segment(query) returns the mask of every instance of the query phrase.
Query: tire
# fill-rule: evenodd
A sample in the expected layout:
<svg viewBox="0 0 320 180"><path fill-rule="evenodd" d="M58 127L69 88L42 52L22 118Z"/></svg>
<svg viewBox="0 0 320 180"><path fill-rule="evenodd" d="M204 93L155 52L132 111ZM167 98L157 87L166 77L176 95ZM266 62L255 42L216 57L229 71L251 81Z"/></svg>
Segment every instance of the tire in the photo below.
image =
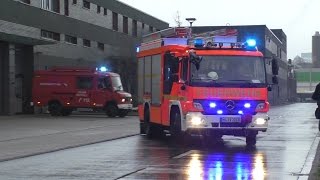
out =
<svg viewBox="0 0 320 180"><path fill-rule="evenodd" d="M57 102L52 102L54 103L50 103L48 109L52 117L53 116L60 116L61 114L62 108L61 104Z"/></svg>
<svg viewBox="0 0 320 180"><path fill-rule="evenodd" d="M178 140L182 137L181 124L181 116L177 109L173 109L171 114L170 115L170 133L172 138Z"/></svg>
<svg viewBox="0 0 320 180"><path fill-rule="evenodd" d="M257 145L256 144L256 133L249 133L246 137L246 145L250 147Z"/></svg>
<svg viewBox="0 0 320 180"><path fill-rule="evenodd" d="M145 123L141 122L140 123L140 134L146 134L145 125Z"/></svg>
<svg viewBox="0 0 320 180"><path fill-rule="evenodd" d="M317 121L319 121L318 126L319 132L320 130L320 119Z"/></svg>
<svg viewBox="0 0 320 180"><path fill-rule="evenodd" d="M73 110L71 109L62 109L61 114L63 116L67 116L71 115L71 114Z"/></svg>
<svg viewBox="0 0 320 180"><path fill-rule="evenodd" d="M118 114L118 107L117 106L113 104L110 104L106 106L106 114L110 117L116 117Z"/></svg>
<svg viewBox="0 0 320 180"><path fill-rule="evenodd" d="M146 109L144 115L145 133L148 139L153 139L155 136L155 130L151 123L150 122L150 113L149 109Z"/></svg>
<svg viewBox="0 0 320 180"><path fill-rule="evenodd" d="M118 110L118 116L120 117L124 117L128 115L129 111L127 110Z"/></svg>

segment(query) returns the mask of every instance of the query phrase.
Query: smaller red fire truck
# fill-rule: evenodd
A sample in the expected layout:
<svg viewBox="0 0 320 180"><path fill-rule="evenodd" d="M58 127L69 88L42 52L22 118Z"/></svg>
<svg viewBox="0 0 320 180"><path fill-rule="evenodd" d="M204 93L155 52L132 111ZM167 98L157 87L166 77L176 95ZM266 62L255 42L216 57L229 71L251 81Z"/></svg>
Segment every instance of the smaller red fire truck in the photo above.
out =
<svg viewBox="0 0 320 180"><path fill-rule="evenodd" d="M66 116L71 114L74 109L81 108L90 108L96 111L104 110L109 117L119 116L124 118L132 108L132 98L131 94L124 91L122 85L120 77L118 74L111 72L107 72L107 68L103 67L98 69L86 69L64 68L54 68L50 70L43 70L35 71L33 81L33 91L32 89L33 98L32 103L36 106L41 107L48 106L48 110L52 116Z"/></svg>

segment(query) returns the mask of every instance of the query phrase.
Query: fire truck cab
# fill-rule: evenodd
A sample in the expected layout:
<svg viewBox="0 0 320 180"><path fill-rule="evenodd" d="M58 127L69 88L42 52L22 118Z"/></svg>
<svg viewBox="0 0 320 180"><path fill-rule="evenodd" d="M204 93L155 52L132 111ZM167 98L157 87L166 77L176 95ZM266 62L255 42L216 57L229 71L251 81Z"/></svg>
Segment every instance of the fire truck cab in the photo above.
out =
<svg viewBox="0 0 320 180"><path fill-rule="evenodd" d="M58 116L60 115L65 116L70 115L72 111L78 108L90 108L95 111L104 110L109 117L119 116L124 118L132 108L132 98L130 93L124 92L119 74L107 72L105 66L98 69L88 69L66 68L56 68L49 70L43 70L35 71L33 81L33 88L32 92L33 96L33 100L32 104L39 107L48 106L48 110L52 116Z"/></svg>
<svg viewBox="0 0 320 180"><path fill-rule="evenodd" d="M162 131L168 132L174 137L180 137L186 135L200 135L213 140L224 135L229 135L246 137L246 145L255 145L258 132L267 130L269 118L267 114L269 110L269 104L267 100L268 87L266 73L265 61L262 53L257 50L255 39L249 39L244 43L238 43L236 37L224 37L214 36L214 32L191 37L189 28L171 28L145 36L141 45L138 49L138 87L139 104L138 108L141 133L151 137Z"/></svg>

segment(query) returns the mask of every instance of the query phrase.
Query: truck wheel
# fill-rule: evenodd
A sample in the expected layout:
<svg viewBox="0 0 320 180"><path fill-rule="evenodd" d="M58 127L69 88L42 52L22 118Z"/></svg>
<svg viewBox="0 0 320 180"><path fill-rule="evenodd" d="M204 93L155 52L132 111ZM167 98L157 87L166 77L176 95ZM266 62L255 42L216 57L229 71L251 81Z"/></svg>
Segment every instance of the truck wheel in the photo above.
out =
<svg viewBox="0 0 320 180"><path fill-rule="evenodd" d="M72 109L62 109L61 114L63 116L67 116L71 115L72 111Z"/></svg>
<svg viewBox="0 0 320 180"><path fill-rule="evenodd" d="M112 104L110 104L106 106L106 114L110 117L116 117L118 114L118 107L117 109L116 105Z"/></svg>
<svg viewBox="0 0 320 180"><path fill-rule="evenodd" d="M127 110L119 110L118 113L119 118L120 117L124 117L128 115L129 111Z"/></svg>
<svg viewBox="0 0 320 180"><path fill-rule="evenodd" d="M254 133L249 133L246 137L246 145L249 146L255 146L256 144L256 134Z"/></svg>
<svg viewBox="0 0 320 180"><path fill-rule="evenodd" d="M150 113L148 109L147 109L144 114L145 118L144 116L144 130L146 135L148 139L150 139L154 138L155 134L155 130L153 126L151 125L150 120Z"/></svg>
<svg viewBox="0 0 320 180"><path fill-rule="evenodd" d="M140 134L146 134L145 127L145 123L141 123L140 121Z"/></svg>
<svg viewBox="0 0 320 180"><path fill-rule="evenodd" d="M54 116L60 116L61 114L62 108L61 104L57 102L52 102L54 103L50 103L48 109L51 115Z"/></svg>
<svg viewBox="0 0 320 180"><path fill-rule="evenodd" d="M170 131L171 135L174 139L178 139L181 138L182 134L181 127L181 117L180 113L176 110L173 110L170 116Z"/></svg>

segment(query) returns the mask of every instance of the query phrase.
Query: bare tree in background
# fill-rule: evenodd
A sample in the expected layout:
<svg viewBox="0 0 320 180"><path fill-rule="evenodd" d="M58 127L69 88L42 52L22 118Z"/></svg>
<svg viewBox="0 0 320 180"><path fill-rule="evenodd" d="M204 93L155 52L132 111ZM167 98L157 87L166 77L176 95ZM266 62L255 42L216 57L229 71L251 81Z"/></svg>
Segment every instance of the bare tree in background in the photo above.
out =
<svg viewBox="0 0 320 180"><path fill-rule="evenodd" d="M177 11L175 16L174 19L175 22L178 27L180 27L182 23L180 13L181 12Z"/></svg>

